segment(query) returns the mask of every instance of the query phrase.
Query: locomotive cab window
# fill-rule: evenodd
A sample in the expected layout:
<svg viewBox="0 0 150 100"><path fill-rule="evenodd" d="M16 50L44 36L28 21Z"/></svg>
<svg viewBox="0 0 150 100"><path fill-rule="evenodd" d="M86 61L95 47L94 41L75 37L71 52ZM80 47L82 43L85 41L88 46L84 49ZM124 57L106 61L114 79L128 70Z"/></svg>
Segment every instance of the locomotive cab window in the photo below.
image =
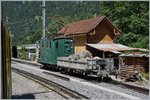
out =
<svg viewBox="0 0 150 100"><path fill-rule="evenodd" d="M49 48L51 48L51 42L49 42Z"/></svg>
<svg viewBox="0 0 150 100"><path fill-rule="evenodd" d="M46 42L46 48L48 48L48 42Z"/></svg>
<svg viewBox="0 0 150 100"><path fill-rule="evenodd" d="M56 48L58 48L58 42L56 42Z"/></svg>
<svg viewBox="0 0 150 100"><path fill-rule="evenodd" d="M70 48L73 48L73 41L71 39L70 44Z"/></svg>
<svg viewBox="0 0 150 100"><path fill-rule="evenodd" d="M44 42L42 42L42 47L44 47Z"/></svg>

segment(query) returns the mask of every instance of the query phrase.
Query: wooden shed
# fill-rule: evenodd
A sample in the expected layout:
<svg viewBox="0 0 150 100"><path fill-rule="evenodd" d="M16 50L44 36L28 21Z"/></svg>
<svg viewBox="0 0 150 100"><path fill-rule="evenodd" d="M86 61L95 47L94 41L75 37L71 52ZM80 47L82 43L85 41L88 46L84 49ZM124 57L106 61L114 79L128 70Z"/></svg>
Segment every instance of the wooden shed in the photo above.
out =
<svg viewBox="0 0 150 100"><path fill-rule="evenodd" d="M75 53L76 53L86 50L87 45L85 44L90 43L113 43L113 41L116 35L120 35L123 33L117 29L117 28L113 26L111 22L106 18L108 17L102 16L94 18L92 18L88 19L75 22L65 25L59 32L60 33L61 33L68 37L73 38L73 39L75 43Z"/></svg>

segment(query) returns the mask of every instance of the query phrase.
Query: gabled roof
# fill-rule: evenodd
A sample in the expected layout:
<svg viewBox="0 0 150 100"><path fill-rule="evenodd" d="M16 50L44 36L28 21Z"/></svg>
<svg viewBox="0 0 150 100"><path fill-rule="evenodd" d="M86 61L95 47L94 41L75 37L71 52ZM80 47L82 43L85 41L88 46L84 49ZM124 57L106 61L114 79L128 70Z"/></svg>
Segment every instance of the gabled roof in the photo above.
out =
<svg viewBox="0 0 150 100"><path fill-rule="evenodd" d="M92 18L88 19L75 22L65 25L59 32L59 33L63 33L65 35L71 35L76 34L74 35L81 34L85 34L89 33L93 30L105 19L112 27L113 28L120 34L122 34L122 32L121 32L116 28L115 28L109 20L104 16L99 16L101 17ZM114 34L117 35L119 34Z"/></svg>

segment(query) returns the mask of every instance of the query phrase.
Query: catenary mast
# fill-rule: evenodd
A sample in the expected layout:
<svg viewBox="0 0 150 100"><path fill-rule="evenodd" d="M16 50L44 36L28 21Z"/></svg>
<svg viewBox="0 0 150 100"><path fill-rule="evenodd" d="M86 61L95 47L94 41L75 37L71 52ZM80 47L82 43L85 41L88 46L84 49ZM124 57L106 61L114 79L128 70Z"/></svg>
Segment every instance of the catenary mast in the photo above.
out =
<svg viewBox="0 0 150 100"><path fill-rule="evenodd" d="M45 0L43 0L42 3L42 39L45 38Z"/></svg>

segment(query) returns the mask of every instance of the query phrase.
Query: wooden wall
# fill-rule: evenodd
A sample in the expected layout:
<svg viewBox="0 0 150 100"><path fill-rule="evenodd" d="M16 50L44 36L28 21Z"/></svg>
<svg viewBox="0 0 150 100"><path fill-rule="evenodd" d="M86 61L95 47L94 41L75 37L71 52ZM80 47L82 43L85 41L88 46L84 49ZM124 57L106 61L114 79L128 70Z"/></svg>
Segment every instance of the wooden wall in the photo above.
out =
<svg viewBox="0 0 150 100"><path fill-rule="evenodd" d="M135 73L135 71L142 73L149 73L149 58L147 57L123 57L122 59L124 60L124 64L122 65L121 66L121 71L120 69L121 73L120 72L121 77L127 78L132 77L133 77L133 76Z"/></svg>
<svg viewBox="0 0 150 100"><path fill-rule="evenodd" d="M139 67L139 65L142 69L143 67L145 72L149 72L149 58L147 57L124 57L125 66L126 65L134 65L134 67Z"/></svg>
<svg viewBox="0 0 150 100"><path fill-rule="evenodd" d="M93 30L90 34L89 32L88 39L88 43L113 43L114 36L115 36L113 32L113 28L111 28L111 27L106 21L102 21L101 24L96 27L95 30Z"/></svg>
<svg viewBox="0 0 150 100"><path fill-rule="evenodd" d="M91 33L85 34L73 35L69 37L73 38L75 45L74 44L75 48L75 54L82 51L86 50L86 43L113 43L113 40L115 36L113 32L113 29L111 25L105 20L103 20Z"/></svg>
<svg viewBox="0 0 150 100"><path fill-rule="evenodd" d="M82 35L73 36L74 44L75 50L75 54L80 52L86 50L86 44L84 44L88 42L87 41L86 34Z"/></svg>

